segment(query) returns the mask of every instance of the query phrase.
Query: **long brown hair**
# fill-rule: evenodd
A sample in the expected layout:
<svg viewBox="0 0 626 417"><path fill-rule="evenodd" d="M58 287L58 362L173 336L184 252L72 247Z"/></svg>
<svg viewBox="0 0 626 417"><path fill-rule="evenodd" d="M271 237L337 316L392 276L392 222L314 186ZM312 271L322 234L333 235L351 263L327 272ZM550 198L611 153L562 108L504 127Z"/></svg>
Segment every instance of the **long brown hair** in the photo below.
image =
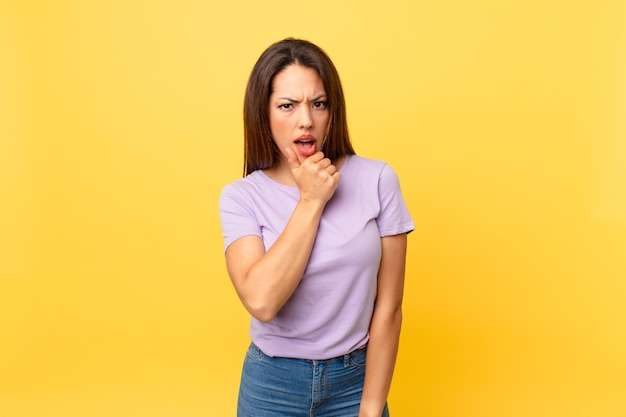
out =
<svg viewBox="0 0 626 417"><path fill-rule="evenodd" d="M291 38L287 38L272 45L263 52L253 68L247 85L244 102L244 177L255 170L269 168L277 164L280 158L280 153L271 137L269 118L269 99L272 92L274 77L287 66L295 64L314 69L322 80L328 98L329 118L328 134L321 150L328 159L335 160L341 156L356 154L349 139L344 95L339 76L334 64L323 50L309 41Z"/></svg>

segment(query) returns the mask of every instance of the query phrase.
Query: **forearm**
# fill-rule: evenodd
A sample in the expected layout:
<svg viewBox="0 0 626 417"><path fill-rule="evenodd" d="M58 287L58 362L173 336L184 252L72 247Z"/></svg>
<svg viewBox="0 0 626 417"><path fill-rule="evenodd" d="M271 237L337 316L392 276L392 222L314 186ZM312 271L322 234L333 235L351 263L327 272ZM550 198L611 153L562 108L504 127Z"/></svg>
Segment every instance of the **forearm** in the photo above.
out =
<svg viewBox="0 0 626 417"><path fill-rule="evenodd" d="M397 356L402 319L402 311L399 305L395 310L390 312L382 311L374 312L370 328L370 337L367 350L365 382L362 397L359 417L367 417L371 416L380 417L388 397Z"/></svg>
<svg viewBox="0 0 626 417"><path fill-rule="evenodd" d="M254 263L248 271L239 290L242 300L250 312L257 318L263 321L270 321L289 298L299 283L301 279L309 259L316 236L324 206L316 202L305 201L301 200L296 206L293 213L281 234L269 250Z"/></svg>

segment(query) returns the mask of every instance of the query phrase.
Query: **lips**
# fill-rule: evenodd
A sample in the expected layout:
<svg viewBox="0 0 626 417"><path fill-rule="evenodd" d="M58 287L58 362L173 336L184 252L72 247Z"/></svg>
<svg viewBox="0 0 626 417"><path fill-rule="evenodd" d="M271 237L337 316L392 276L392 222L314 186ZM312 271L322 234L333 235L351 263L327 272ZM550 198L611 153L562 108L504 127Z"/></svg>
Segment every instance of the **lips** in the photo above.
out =
<svg viewBox="0 0 626 417"><path fill-rule="evenodd" d="M312 155L316 152L317 148L316 141L315 137L311 135L303 135L294 140L294 144L301 155L307 157Z"/></svg>

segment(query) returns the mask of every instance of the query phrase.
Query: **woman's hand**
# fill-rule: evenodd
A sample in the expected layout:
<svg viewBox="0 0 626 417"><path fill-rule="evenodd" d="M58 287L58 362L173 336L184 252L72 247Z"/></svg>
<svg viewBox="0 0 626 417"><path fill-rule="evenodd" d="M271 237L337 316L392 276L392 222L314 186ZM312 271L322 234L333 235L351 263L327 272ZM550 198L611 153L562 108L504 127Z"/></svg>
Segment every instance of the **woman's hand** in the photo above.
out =
<svg viewBox="0 0 626 417"><path fill-rule="evenodd" d="M301 156L296 149L287 148L285 152L291 171L293 177L300 191L301 200L317 202L322 205L326 204L334 194L340 180L341 174L331 162L328 158L325 158L323 153L319 151L308 157Z"/></svg>

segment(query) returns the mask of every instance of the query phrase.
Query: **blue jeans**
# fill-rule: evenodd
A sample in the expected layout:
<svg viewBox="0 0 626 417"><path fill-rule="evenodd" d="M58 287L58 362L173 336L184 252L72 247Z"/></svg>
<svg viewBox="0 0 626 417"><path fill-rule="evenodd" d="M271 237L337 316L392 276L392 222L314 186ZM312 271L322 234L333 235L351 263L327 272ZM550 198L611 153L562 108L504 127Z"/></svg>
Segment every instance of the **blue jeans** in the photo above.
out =
<svg viewBox="0 0 626 417"><path fill-rule="evenodd" d="M326 360L307 360L266 356L253 342L248 349L244 363L239 394L237 417L357 417L359 409L364 380L366 349L360 349L343 356ZM381 417L390 417L386 405Z"/></svg>

